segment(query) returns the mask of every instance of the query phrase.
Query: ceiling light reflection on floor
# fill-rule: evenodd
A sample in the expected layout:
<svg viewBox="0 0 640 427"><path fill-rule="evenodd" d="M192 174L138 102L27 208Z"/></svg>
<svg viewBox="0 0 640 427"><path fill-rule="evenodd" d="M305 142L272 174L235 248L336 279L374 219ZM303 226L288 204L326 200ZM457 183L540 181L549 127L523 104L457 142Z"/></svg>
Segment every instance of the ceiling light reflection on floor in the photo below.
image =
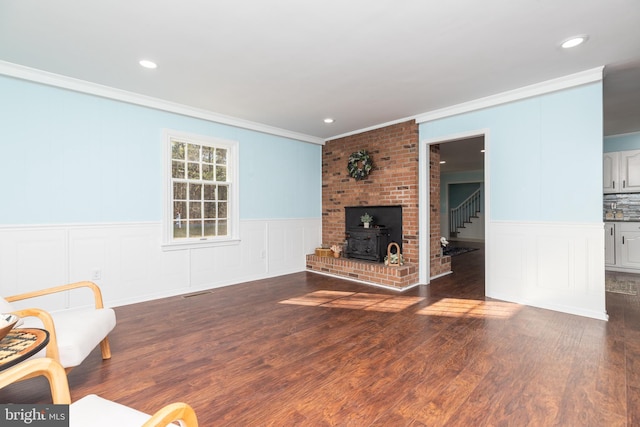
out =
<svg viewBox="0 0 640 427"><path fill-rule="evenodd" d="M445 298L417 311L420 315L433 315L449 317L493 318L496 319L504 319L512 317L521 309L520 305L512 303L497 301L489 301L465 299Z"/></svg>

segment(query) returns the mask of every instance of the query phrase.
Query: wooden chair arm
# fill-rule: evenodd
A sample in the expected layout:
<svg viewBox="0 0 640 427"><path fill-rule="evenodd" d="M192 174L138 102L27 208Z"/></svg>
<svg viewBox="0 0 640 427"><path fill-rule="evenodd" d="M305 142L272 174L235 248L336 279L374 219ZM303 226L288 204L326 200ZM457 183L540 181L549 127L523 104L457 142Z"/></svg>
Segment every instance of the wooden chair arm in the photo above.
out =
<svg viewBox="0 0 640 427"><path fill-rule="evenodd" d="M181 427L198 427L198 421L195 412L192 407L185 403L181 402L177 402L165 406L156 412L148 421L144 423L142 427L163 427L172 422L179 422Z"/></svg>
<svg viewBox="0 0 640 427"><path fill-rule="evenodd" d="M44 289L25 293L12 296L4 297L8 302L12 302L56 293L80 288L85 287L89 288L93 291L95 304L95 308L104 308L101 290L95 283L88 281L83 281L70 284L63 285Z"/></svg>
<svg viewBox="0 0 640 427"><path fill-rule="evenodd" d="M0 372L0 389L8 385L21 380L41 375L46 377L48 381L54 405L55 404L71 404L71 399L66 374L64 369L57 361L47 358L39 358L35 359L30 359Z"/></svg>
<svg viewBox="0 0 640 427"><path fill-rule="evenodd" d="M49 341L46 347L46 356L60 363L60 359L54 322L52 317L47 311L37 308L29 308L27 309L23 309L12 312L14 314L22 318L27 317L37 317L43 322L43 328L49 332Z"/></svg>

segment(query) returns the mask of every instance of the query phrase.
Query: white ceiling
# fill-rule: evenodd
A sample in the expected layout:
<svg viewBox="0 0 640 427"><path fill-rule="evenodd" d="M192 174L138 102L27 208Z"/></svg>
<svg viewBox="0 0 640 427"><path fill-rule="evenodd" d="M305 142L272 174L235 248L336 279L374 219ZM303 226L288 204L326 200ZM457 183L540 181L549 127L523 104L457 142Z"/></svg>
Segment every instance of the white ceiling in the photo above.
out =
<svg viewBox="0 0 640 427"><path fill-rule="evenodd" d="M605 134L618 134L640 130L640 76L640 2L636 0L413 0L325 0L321 1L279 0L117 0L98 2L82 0L0 0L0 60L149 96L324 139L601 66L605 67ZM575 34L589 34L589 42L572 50L561 50L559 42ZM158 62L157 70L143 69L137 64L142 57ZM609 99L608 91L619 97L635 96L622 102ZM324 117L336 118L332 125L323 124ZM615 84L618 71L622 77Z"/></svg>

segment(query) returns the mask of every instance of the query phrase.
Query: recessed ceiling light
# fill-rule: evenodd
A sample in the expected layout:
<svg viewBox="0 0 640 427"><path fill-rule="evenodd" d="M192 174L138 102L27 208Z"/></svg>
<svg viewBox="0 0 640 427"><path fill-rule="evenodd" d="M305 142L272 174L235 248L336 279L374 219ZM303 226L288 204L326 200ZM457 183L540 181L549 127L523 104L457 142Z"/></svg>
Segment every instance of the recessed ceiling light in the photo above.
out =
<svg viewBox="0 0 640 427"><path fill-rule="evenodd" d="M140 60L139 63L141 66L149 69L153 69L157 68L157 64L155 62L148 60Z"/></svg>
<svg viewBox="0 0 640 427"><path fill-rule="evenodd" d="M566 40L561 43L561 47L566 49L575 47L587 41L588 37L587 35L578 35L580 36L575 36L570 38Z"/></svg>
<svg viewBox="0 0 640 427"><path fill-rule="evenodd" d="M481 149L483 150L480 150L481 153L485 153L485 149Z"/></svg>
<svg viewBox="0 0 640 427"><path fill-rule="evenodd" d="M438 163L443 164L447 163L445 162L447 161L442 160Z"/></svg>
<svg viewBox="0 0 640 427"><path fill-rule="evenodd" d="M329 124L334 123L335 120L332 118L325 118L324 121L324 123Z"/></svg>

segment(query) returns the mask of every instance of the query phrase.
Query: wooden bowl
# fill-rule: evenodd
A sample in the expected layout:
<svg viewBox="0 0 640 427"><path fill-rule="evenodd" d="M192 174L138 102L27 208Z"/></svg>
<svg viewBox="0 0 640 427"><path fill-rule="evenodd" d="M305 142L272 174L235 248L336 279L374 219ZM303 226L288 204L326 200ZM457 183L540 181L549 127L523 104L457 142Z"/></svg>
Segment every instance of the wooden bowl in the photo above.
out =
<svg viewBox="0 0 640 427"><path fill-rule="evenodd" d="M16 324L20 319L18 316L11 314L0 314L0 341L4 338Z"/></svg>

